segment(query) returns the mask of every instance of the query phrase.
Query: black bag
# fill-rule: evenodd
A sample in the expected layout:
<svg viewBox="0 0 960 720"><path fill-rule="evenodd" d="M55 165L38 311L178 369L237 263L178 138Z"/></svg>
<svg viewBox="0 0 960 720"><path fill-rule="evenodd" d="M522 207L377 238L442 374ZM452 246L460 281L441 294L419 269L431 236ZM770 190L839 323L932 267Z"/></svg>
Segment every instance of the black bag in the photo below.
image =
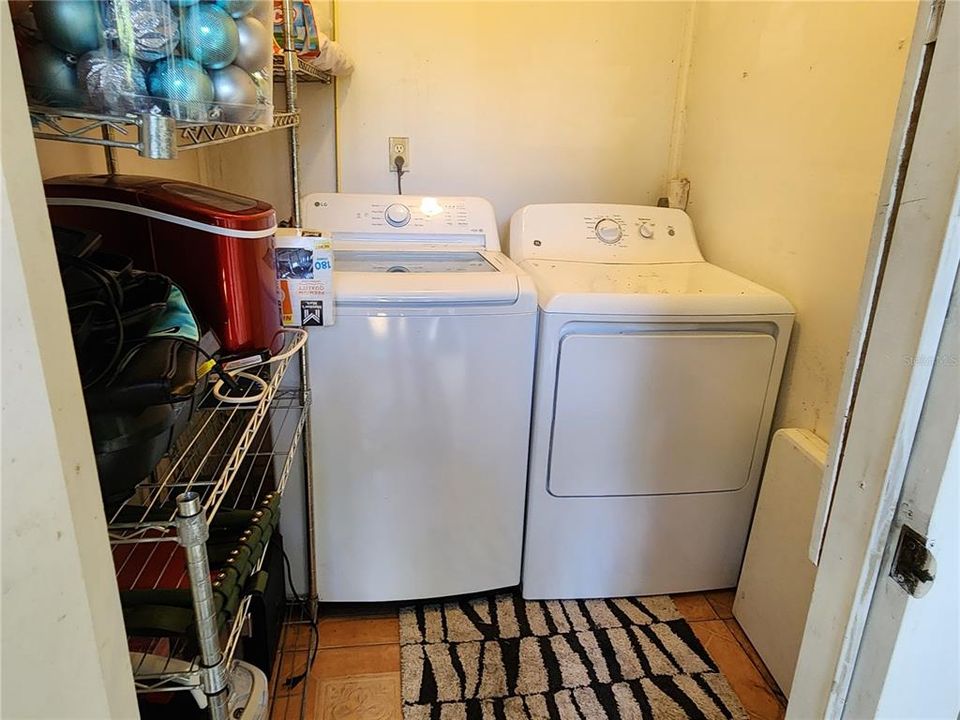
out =
<svg viewBox="0 0 960 720"><path fill-rule="evenodd" d="M198 323L181 291L164 274L136 271L127 257L97 252L99 235L55 227L54 235L97 465L103 498L109 512L130 498L136 485L151 473L187 425L206 384L197 374L200 363Z"/></svg>

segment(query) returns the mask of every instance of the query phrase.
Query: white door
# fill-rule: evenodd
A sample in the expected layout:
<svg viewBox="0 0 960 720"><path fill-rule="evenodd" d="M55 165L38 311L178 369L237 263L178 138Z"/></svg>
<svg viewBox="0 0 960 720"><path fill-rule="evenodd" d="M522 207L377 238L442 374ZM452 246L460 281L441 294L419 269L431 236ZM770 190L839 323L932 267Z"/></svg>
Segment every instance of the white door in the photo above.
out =
<svg viewBox="0 0 960 720"><path fill-rule="evenodd" d="M960 3L922 2L919 9L862 290L860 316L851 344L825 482L834 492L825 494L820 514L827 519L822 549L816 536L810 557L819 567L787 713L787 719L901 717L922 720L958 717L957 598L957 407L958 379L956 282L960 253L960 216L958 184L960 152ZM891 560L904 523L916 529L936 559L935 578L923 597L914 598L890 578Z"/></svg>
<svg viewBox="0 0 960 720"><path fill-rule="evenodd" d="M851 718L913 718L953 720L960 712L960 516L960 394L958 390L958 359L960 355L960 285L955 285L944 331L936 356L924 359L935 364L911 455L896 516L887 543L847 701L844 716ZM924 538L929 557L922 567L934 579L918 581L895 564L902 537L908 543L911 531Z"/></svg>

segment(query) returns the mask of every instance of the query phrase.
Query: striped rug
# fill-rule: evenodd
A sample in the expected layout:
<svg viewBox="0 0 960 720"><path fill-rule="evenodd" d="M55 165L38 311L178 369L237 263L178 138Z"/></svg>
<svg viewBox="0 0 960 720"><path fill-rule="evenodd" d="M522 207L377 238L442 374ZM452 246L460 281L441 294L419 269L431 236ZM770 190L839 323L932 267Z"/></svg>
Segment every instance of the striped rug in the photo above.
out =
<svg viewBox="0 0 960 720"><path fill-rule="evenodd" d="M409 606L400 610L401 672L404 720L680 720L686 718L747 718L746 714L728 683L667 596L577 601L526 601L511 593L449 602Z"/></svg>

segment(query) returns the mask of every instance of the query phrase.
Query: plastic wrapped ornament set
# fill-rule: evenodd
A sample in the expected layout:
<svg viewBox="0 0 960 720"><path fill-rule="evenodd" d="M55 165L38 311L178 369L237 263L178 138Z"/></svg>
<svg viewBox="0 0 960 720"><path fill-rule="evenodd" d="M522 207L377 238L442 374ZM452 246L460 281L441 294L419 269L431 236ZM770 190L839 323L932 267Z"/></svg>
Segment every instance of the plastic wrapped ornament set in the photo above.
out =
<svg viewBox="0 0 960 720"><path fill-rule="evenodd" d="M33 0L31 26L21 36L30 38L21 44L21 66L29 97L39 105L117 115L148 112L166 115L182 121L269 125L272 121L272 1L263 0Z"/></svg>

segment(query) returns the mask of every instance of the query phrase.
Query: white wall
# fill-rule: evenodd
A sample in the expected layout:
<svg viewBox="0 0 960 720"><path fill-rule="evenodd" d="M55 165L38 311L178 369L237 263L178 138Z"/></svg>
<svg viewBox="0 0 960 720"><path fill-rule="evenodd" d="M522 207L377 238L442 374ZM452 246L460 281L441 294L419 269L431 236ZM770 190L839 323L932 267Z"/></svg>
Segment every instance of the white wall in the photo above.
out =
<svg viewBox="0 0 960 720"><path fill-rule="evenodd" d="M69 347L71 342L65 304L57 275L50 226L46 219L39 172L14 47L7 3L0 7L2 90L2 269L2 499L2 685L0 713L4 718L132 718L138 716L112 561L75 358Z"/></svg>
<svg viewBox="0 0 960 720"><path fill-rule="evenodd" d="M520 205L538 202L597 201L655 203L664 184L687 3L557 2L348 2L339 5L338 36L357 63L355 74L339 83L342 191L350 192L395 192L396 176L388 171L388 136L410 136L411 170L403 179L405 193L481 195L493 201L502 228ZM330 150L310 144L310 153L324 153Z"/></svg>
<svg viewBox="0 0 960 720"><path fill-rule="evenodd" d="M692 181L689 208L707 259L783 293L795 306L798 314L775 426L812 428L821 438L829 436L886 154L916 10L916 3L790 2L698 3L685 107L686 129L680 140L680 173Z"/></svg>

